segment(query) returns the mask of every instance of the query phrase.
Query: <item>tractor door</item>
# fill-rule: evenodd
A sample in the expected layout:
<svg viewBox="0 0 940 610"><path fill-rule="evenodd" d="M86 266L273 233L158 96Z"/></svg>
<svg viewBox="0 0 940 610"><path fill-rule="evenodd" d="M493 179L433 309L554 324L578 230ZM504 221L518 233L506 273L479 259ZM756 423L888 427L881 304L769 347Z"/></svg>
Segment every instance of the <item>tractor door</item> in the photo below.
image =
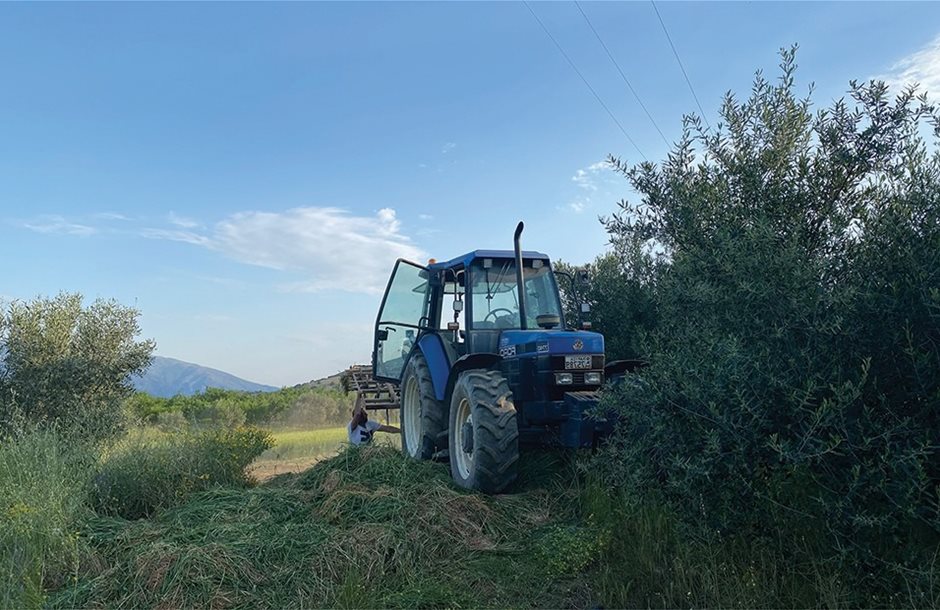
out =
<svg viewBox="0 0 940 610"><path fill-rule="evenodd" d="M419 332L428 326L429 276L428 269L400 258L396 263L385 293L376 321L374 337L373 366L375 379L395 383L399 381L405 363L412 349L417 342Z"/></svg>

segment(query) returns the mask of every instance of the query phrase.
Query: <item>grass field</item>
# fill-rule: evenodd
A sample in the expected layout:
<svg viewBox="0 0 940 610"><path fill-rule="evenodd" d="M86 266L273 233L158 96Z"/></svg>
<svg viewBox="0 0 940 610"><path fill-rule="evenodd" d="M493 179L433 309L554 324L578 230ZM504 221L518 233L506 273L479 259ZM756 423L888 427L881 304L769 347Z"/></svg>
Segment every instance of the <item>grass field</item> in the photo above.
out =
<svg viewBox="0 0 940 610"><path fill-rule="evenodd" d="M336 455L347 443L346 427L335 427L304 430L285 430L273 432L275 446L263 453L250 468L251 474L257 479L262 481L276 475L292 472L299 472L322 460ZM375 438L376 444L400 447L399 436L379 433Z"/></svg>

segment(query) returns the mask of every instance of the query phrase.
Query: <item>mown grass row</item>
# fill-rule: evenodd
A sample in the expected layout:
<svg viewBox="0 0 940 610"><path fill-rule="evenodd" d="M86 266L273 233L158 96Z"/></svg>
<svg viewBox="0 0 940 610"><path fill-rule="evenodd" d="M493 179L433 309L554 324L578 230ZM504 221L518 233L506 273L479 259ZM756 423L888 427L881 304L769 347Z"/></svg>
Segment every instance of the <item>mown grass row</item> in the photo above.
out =
<svg viewBox="0 0 940 610"><path fill-rule="evenodd" d="M131 522L101 517L90 521L85 532L93 549L77 582L59 591L50 601L53 607L150 607L154 606L267 607L376 607L583 606L592 603L591 594L577 573L596 558L596 552L575 562L557 560L576 556L587 537L578 517L576 489L553 484L516 495L491 498L454 489L444 465L406 461L398 451L387 447L351 448L299 475L283 475L262 486L246 490L218 488L197 494L181 506L158 513L151 519Z"/></svg>
<svg viewBox="0 0 940 610"><path fill-rule="evenodd" d="M572 454L528 453L522 464L521 484L511 495L485 496L454 488L445 464L409 461L391 446L348 448L300 473L281 475L254 487L244 476L244 458L212 461L227 437L174 438L152 433L124 441L95 462L80 445L68 445L54 434L45 431L0 444L0 569L0 607L121 607L306 608L629 607L850 607L859 600L826 564L789 564L769 541L725 537L704 539L682 529L675 517L654 502L638 503L617 496ZM164 498L141 511L139 502L116 503L98 487L105 472L140 479L118 489L132 498ZM916 599L900 591L894 597L871 601L872 606L937 607L940 598ZM234 444L259 452L257 433L251 432Z"/></svg>

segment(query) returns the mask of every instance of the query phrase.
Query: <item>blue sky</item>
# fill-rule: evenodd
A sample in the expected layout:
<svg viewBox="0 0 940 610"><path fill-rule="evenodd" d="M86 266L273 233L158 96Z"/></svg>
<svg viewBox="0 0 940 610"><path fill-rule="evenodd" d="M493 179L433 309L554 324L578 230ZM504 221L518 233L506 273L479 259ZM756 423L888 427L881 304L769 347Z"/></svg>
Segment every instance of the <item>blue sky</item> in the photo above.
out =
<svg viewBox="0 0 940 610"><path fill-rule="evenodd" d="M159 354L189 360L272 385L297 384L369 359L372 324L384 282L396 256L446 259L477 247L508 248L516 220L526 220L525 246L574 262L586 262L605 250L606 237L596 217L612 212L618 199L633 196L626 184L599 163L611 152L632 162L642 160L522 3L196 4L5 4L0 6L0 256L5 262L0 297L25 299L66 289L139 307L144 336L156 339ZM756 68L775 76L778 48L799 42L800 87L815 81L818 106L844 95L849 79L883 77L895 84L915 79L940 92L940 3L679 3L657 4L708 118L713 122L723 92L747 93ZM582 3L587 14L670 142L679 134L682 114L697 109L650 3ZM533 3L535 11L650 161L662 160L668 148L627 88L573 3Z"/></svg>

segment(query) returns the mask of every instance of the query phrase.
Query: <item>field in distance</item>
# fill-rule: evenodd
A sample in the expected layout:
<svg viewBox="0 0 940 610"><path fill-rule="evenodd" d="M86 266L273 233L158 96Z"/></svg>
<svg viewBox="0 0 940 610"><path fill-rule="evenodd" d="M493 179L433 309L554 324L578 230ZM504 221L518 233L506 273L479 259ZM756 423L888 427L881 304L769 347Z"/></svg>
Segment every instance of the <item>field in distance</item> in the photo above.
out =
<svg viewBox="0 0 940 610"><path fill-rule="evenodd" d="M250 468L251 473L258 481L264 481L276 475L291 472L301 472L314 464L337 454L348 442L347 432L345 426L337 427L297 430L285 430L272 432L276 445L260 455ZM375 444L388 445L400 448L399 435L378 433L375 438Z"/></svg>

